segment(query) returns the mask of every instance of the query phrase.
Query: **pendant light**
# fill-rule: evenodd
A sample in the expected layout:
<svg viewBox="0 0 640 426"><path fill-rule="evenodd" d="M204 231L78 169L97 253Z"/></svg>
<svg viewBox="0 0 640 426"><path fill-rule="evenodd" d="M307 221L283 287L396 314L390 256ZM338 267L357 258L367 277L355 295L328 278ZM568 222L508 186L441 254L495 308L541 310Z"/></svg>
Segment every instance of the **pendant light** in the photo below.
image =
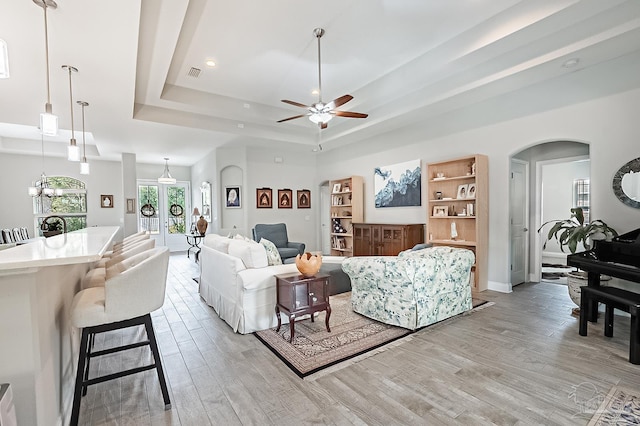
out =
<svg viewBox="0 0 640 426"><path fill-rule="evenodd" d="M82 156L82 161L80 164L80 174L85 175L90 175L90 166L87 160L86 155L85 127L85 113L84 111L85 107L89 105L89 103L84 101L76 101L82 108L82 147L83 151Z"/></svg>
<svg viewBox="0 0 640 426"><path fill-rule="evenodd" d="M48 35L47 8L56 9L58 4L53 0L33 0L35 4L43 8L44 14L45 43L46 73L47 99L45 106L45 112L40 114L40 130L43 135L54 136L58 134L58 117L52 113L51 97L50 92L49 58Z"/></svg>
<svg viewBox="0 0 640 426"><path fill-rule="evenodd" d="M80 155L79 148L76 141L74 131L73 108L72 78L71 78L72 72L78 72L78 69L72 66L68 65L63 65L62 68L68 70L69 76L70 102L71 126L71 136L70 143L68 146L68 160L76 162L80 160Z"/></svg>
<svg viewBox="0 0 640 426"><path fill-rule="evenodd" d="M158 179L158 183L165 184L174 184L176 183L176 179L172 177L169 171L168 164L168 162L169 158L164 158L165 162L165 167L163 173Z"/></svg>

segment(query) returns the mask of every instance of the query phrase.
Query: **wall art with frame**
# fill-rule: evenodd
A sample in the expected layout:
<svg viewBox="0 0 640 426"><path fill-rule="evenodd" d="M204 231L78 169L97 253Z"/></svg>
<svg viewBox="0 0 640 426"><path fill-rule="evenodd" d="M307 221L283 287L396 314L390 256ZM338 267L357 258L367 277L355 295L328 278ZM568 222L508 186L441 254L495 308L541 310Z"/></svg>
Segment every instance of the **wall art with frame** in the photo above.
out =
<svg viewBox="0 0 640 426"><path fill-rule="evenodd" d="M265 188L256 188L256 208L272 208L272 189L264 187Z"/></svg>
<svg viewBox="0 0 640 426"><path fill-rule="evenodd" d="M278 192L278 208L292 208L292 199L293 191L290 189L279 189Z"/></svg>
<svg viewBox="0 0 640 426"><path fill-rule="evenodd" d="M301 209L304 208L309 208L311 207L310 202L310 190L304 189L302 190L297 190L297 208Z"/></svg>
<svg viewBox="0 0 640 426"><path fill-rule="evenodd" d="M386 166L375 167L374 172L374 199L376 208L389 207L421 206L421 162L419 159Z"/></svg>
<svg viewBox="0 0 640 426"><path fill-rule="evenodd" d="M225 200L226 200L225 204L227 208L241 208L241 192L239 186L226 186L225 189Z"/></svg>
<svg viewBox="0 0 640 426"><path fill-rule="evenodd" d="M101 201L100 202L101 208L113 208L113 203L114 205L113 199L113 195L106 195L102 194L100 199Z"/></svg>

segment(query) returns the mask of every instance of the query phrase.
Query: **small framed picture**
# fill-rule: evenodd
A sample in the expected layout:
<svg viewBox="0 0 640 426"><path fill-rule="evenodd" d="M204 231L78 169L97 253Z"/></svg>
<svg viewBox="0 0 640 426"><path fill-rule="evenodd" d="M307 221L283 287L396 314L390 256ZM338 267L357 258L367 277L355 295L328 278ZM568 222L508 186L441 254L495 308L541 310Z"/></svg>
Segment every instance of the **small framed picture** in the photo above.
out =
<svg viewBox="0 0 640 426"><path fill-rule="evenodd" d="M468 184L461 184L463 185L458 185L457 196L456 198L459 199L463 199L467 198Z"/></svg>
<svg viewBox="0 0 640 426"><path fill-rule="evenodd" d="M129 214L135 214L135 198L127 198L126 201L126 213Z"/></svg>
<svg viewBox="0 0 640 426"><path fill-rule="evenodd" d="M100 204L101 204L101 208L113 208L113 195L101 195L101 199Z"/></svg>
<svg viewBox="0 0 640 426"><path fill-rule="evenodd" d="M290 189L279 189L278 192L278 208L292 208L292 190Z"/></svg>
<svg viewBox="0 0 640 426"><path fill-rule="evenodd" d="M241 208L241 197L240 199L241 193L239 186L225 186L226 206L228 208Z"/></svg>
<svg viewBox="0 0 640 426"><path fill-rule="evenodd" d="M310 208L310 190L303 189L305 190L298 190L297 193L297 208Z"/></svg>
<svg viewBox="0 0 640 426"><path fill-rule="evenodd" d="M340 193L341 191L341 184L339 183L335 183L333 186L332 192L335 193Z"/></svg>
<svg viewBox="0 0 640 426"><path fill-rule="evenodd" d="M469 185L468 183L467 193L467 197L465 198L475 198L476 194L476 185L475 183L471 183Z"/></svg>
<svg viewBox="0 0 640 426"><path fill-rule="evenodd" d="M272 208L272 188L256 188L256 208Z"/></svg>
<svg viewBox="0 0 640 426"><path fill-rule="evenodd" d="M433 216L436 217L444 217L448 216L448 206L434 206L433 209Z"/></svg>

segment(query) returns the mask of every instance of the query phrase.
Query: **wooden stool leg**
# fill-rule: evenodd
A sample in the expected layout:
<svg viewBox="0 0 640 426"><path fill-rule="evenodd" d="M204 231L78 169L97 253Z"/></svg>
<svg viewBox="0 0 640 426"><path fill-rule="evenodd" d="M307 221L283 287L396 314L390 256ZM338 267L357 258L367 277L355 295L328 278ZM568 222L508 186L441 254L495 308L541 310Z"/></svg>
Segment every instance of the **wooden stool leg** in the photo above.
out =
<svg viewBox="0 0 640 426"><path fill-rule="evenodd" d="M82 331L80 348L78 357L78 361L75 384L71 418L70 423L71 426L77 426L79 419L80 404L82 396L83 382L83 377L85 369L85 365L88 341L90 333L87 328L83 328Z"/></svg>
<svg viewBox="0 0 640 426"><path fill-rule="evenodd" d="M587 336L587 324L589 317L589 297L588 292L582 289L581 293L580 304L579 329L579 335L583 336Z"/></svg>
<svg viewBox="0 0 640 426"><path fill-rule="evenodd" d="M157 371L158 378L160 383L162 393L165 405L165 410L171 409L171 404L166 383L159 352L150 314L147 314L144 319L145 327L151 350L153 354L155 366Z"/></svg>
<svg viewBox="0 0 640 426"><path fill-rule="evenodd" d="M629 362L633 364L640 364L640 335L639 337L640 329L640 316L636 315L639 313L632 310L631 314L630 347L629 358Z"/></svg>
<svg viewBox="0 0 640 426"><path fill-rule="evenodd" d="M611 305L607 304L606 303L605 310L605 316L604 335L607 337L613 337L613 331L614 309Z"/></svg>

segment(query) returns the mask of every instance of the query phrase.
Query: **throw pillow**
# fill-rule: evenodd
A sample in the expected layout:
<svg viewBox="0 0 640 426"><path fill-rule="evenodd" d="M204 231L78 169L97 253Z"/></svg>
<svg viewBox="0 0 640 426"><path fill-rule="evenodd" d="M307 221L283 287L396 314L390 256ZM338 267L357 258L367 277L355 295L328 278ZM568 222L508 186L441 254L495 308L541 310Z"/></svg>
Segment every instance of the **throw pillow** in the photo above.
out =
<svg viewBox="0 0 640 426"><path fill-rule="evenodd" d="M269 266L276 265L281 265L282 263L281 257L275 245L270 241L261 237L260 242L265 248L267 254L267 258Z"/></svg>

